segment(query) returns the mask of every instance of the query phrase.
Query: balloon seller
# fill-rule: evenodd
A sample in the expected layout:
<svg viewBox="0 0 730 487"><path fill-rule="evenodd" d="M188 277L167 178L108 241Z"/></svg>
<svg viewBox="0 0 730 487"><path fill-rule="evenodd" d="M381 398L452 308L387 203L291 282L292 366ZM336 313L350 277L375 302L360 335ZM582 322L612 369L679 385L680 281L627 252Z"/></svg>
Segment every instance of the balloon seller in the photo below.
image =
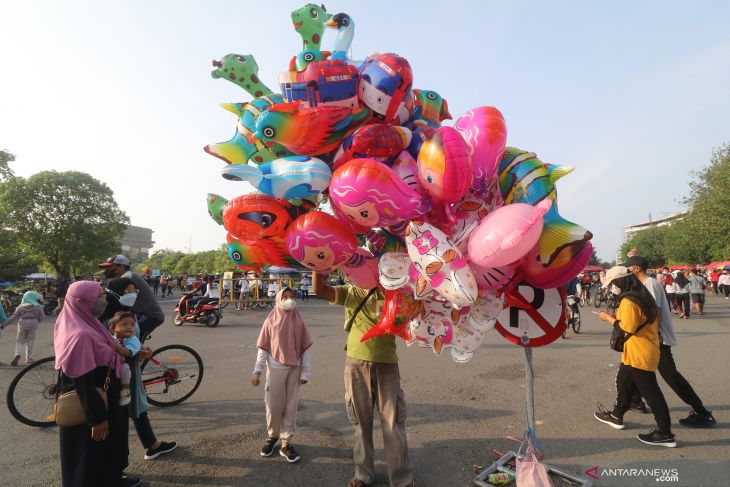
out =
<svg viewBox="0 0 730 487"><path fill-rule="evenodd" d="M313 291L318 297L345 308L345 328L348 333L346 348L347 354L344 373L346 412L355 429L353 450L355 465L355 474L347 487L364 487L374 482L373 410L376 403L380 414L380 421L390 485L395 486L415 486L412 470L409 464L405 423L406 417L406 404L404 394L401 388L395 339L394 335L386 334L361 342L362 336L379 321L384 306L384 292L376 287L369 291L350 284L341 286L329 286L322 275L313 272Z"/></svg>

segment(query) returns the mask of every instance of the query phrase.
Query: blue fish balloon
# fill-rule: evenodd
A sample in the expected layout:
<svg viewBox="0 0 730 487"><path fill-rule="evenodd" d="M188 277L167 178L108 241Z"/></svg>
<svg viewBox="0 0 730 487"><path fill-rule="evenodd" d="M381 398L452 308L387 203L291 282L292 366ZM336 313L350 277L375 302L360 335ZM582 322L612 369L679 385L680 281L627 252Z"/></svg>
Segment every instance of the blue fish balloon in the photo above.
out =
<svg viewBox="0 0 730 487"><path fill-rule="evenodd" d="M281 158L257 166L245 165L231 165L224 168L222 174L224 178L237 181L246 181L262 192L276 198L293 199L303 199L319 194L328 187L332 173L328 165L321 160L313 157L293 155Z"/></svg>

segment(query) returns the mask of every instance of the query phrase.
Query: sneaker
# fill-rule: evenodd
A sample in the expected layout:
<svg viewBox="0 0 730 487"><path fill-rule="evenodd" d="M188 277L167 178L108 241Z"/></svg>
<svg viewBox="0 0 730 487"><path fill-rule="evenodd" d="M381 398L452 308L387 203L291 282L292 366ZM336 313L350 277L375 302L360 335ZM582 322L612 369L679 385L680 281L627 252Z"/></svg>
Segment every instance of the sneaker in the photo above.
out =
<svg viewBox="0 0 730 487"><path fill-rule="evenodd" d="M656 429L647 434L638 434L637 437L641 442L646 444L666 447L673 448L677 446L676 439L675 435L669 434L662 434Z"/></svg>
<svg viewBox="0 0 730 487"><path fill-rule="evenodd" d="M32 358L28 358L25 360L25 364L28 365L33 363L34 361L34 359Z"/></svg>
<svg viewBox="0 0 730 487"><path fill-rule="evenodd" d="M119 404L120 406L124 406L128 405L131 401L131 394L129 388L121 390Z"/></svg>
<svg viewBox="0 0 730 487"><path fill-rule="evenodd" d="M293 446L289 445L281 448L280 451L280 455L286 458L289 463L294 463L300 460L300 456Z"/></svg>
<svg viewBox="0 0 730 487"><path fill-rule="evenodd" d="M651 410L649 410L644 402L639 403L639 404L630 406L630 410L644 414L649 414Z"/></svg>
<svg viewBox="0 0 730 487"><path fill-rule="evenodd" d="M17 366L18 363L21 357L20 355L16 355L12 360L10 363L10 365L14 367Z"/></svg>
<svg viewBox="0 0 730 487"><path fill-rule="evenodd" d="M271 456L274 450L279 444L279 437L274 437L272 438L268 438L265 444L260 453L261 456L266 457Z"/></svg>
<svg viewBox="0 0 730 487"><path fill-rule="evenodd" d="M140 485L142 481L140 477L136 476L131 476L123 475L121 480L119 484L120 487L135 487Z"/></svg>
<svg viewBox="0 0 730 487"><path fill-rule="evenodd" d="M616 429L625 429L622 419L617 418L607 411L601 403L597 404L598 411L594 412L594 417L598 420Z"/></svg>
<svg viewBox="0 0 730 487"><path fill-rule="evenodd" d="M147 449L143 460L150 460L154 459L163 454L165 454L175 450L177 445L176 442L160 442L160 444L157 448L153 448Z"/></svg>
<svg viewBox="0 0 730 487"><path fill-rule="evenodd" d="M716 424L716 420L715 419L710 412L705 414L692 411L687 418L683 418L679 419L679 423L684 426L697 428L701 428L710 427Z"/></svg>

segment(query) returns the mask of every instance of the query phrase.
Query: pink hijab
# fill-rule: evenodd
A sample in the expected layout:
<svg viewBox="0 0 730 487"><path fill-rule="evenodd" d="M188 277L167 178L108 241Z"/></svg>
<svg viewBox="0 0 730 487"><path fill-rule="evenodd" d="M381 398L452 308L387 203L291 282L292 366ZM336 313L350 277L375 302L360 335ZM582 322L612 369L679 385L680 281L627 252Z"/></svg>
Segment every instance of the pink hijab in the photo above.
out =
<svg viewBox="0 0 730 487"><path fill-rule="evenodd" d="M91 312L99 297L100 284L92 281L79 281L74 283L68 288L63 308L55 324L54 333L54 345L56 357L55 369L61 369L65 375L71 378L77 378L91 371L100 366L107 366L114 369L117 377L121 376L122 358L110 345L109 341L113 338L111 334Z"/></svg>
<svg viewBox="0 0 730 487"><path fill-rule="evenodd" d="M305 324L299 313L296 309L288 311L283 309L283 292L291 289L286 287L277 293L274 307L263 324L257 343L257 347L268 352L275 361L287 366L297 366L300 358L304 352L313 344Z"/></svg>

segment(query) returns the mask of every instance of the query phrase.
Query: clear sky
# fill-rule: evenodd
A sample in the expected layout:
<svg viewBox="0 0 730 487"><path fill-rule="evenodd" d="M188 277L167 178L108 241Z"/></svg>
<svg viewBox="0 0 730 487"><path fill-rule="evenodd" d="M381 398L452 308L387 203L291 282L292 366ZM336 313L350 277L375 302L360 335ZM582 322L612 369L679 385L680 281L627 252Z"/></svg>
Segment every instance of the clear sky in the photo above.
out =
<svg viewBox="0 0 730 487"><path fill-rule="evenodd" d="M612 260L624 226L680 210L690 172L706 164L713 148L730 140L730 2L644 1L458 2L372 0L365 2L326 2L328 12L347 11L357 24L352 56L358 60L373 52L396 52L410 60L414 74L414 87L435 90L445 97L455 118L479 104L499 107L507 121L509 145L536 152L545 162L576 165L576 172L557 183L562 216L590 228L601 258ZM2 1L0 20L0 147L18 155L14 168L23 177L45 169L86 171L109 185L133 224L153 228L157 248L207 250L224 242L226 232L208 217L204 198L209 191L229 198L252 190L248 186L220 178L221 161L203 152L204 144L228 140L234 132L234 117L217 106L219 102L247 101L251 98L234 84L210 78L211 61L228 53L255 54L263 82L275 88L277 75L302 46L291 24L290 12L305 3L294 1L124 1ZM322 48L331 46L336 32L326 32Z"/></svg>

